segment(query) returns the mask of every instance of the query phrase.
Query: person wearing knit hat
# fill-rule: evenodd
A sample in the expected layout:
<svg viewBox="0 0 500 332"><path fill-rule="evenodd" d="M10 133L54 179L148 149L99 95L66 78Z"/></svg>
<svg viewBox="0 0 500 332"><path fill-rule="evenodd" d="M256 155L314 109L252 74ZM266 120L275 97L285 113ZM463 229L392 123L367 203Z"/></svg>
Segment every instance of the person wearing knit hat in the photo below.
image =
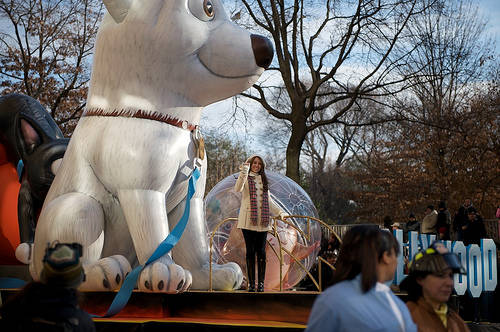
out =
<svg viewBox="0 0 500 332"><path fill-rule="evenodd" d="M467 219L466 223L462 226L463 234L463 241L466 246L471 244L475 244L480 245L481 239L486 237L486 229L482 218L478 212L474 207L469 207L467 210Z"/></svg>
<svg viewBox="0 0 500 332"><path fill-rule="evenodd" d="M453 291L453 277L454 273L467 274L456 254L449 252L447 248L440 242L436 241L428 248L417 253L409 264L409 274L401 283L400 288L407 291L409 300L407 305L414 321L417 325L419 332L434 331L469 331L467 326L457 313L448 307L447 303Z"/></svg>
<svg viewBox="0 0 500 332"><path fill-rule="evenodd" d="M57 243L52 247L47 248L45 256L43 260L44 265L40 276L40 280L42 283L62 287L77 288L84 280L85 274L80 259L82 255L82 246L77 243L68 244L62 243Z"/></svg>
<svg viewBox="0 0 500 332"><path fill-rule="evenodd" d="M248 292L255 292L255 260L257 257L258 277L258 283L257 292L264 292L264 286L266 263L266 244L267 232L272 229L272 217L275 216L282 218L286 215L273 200L270 195L269 191L267 178L265 172L265 164L262 157L255 155L247 159L240 167L240 173L234 188L236 192L242 192L242 196L238 219L237 228L241 229L244 237L246 249L246 257L248 281Z"/></svg>
<svg viewBox="0 0 500 332"><path fill-rule="evenodd" d="M95 326L90 315L78 307L79 294L76 288L84 281L85 275L80 259L82 255L82 246L77 243L55 243L48 246L45 253L43 269L39 281L30 282L17 294L5 303L0 310L1 317L0 326L0 331L54 331L95 332Z"/></svg>
<svg viewBox="0 0 500 332"><path fill-rule="evenodd" d="M405 243L408 242L408 232L414 231L416 232L420 232L421 225L420 221L417 220L415 215L414 213L410 213L408 217L408 221L404 224L403 225L403 240Z"/></svg>

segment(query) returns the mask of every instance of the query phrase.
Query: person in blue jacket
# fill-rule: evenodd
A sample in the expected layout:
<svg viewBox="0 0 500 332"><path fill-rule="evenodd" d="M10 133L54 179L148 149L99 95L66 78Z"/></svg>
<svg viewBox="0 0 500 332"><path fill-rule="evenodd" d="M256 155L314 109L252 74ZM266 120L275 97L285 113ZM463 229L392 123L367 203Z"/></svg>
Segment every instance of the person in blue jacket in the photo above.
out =
<svg viewBox="0 0 500 332"><path fill-rule="evenodd" d="M389 331L415 332L417 329L406 306L399 298L394 295L387 284L393 279L397 264L397 257L399 253L399 244L393 235L375 225L360 225L352 228L345 234L338 258L332 286L318 296L314 303L308 322L306 332L351 331Z"/></svg>

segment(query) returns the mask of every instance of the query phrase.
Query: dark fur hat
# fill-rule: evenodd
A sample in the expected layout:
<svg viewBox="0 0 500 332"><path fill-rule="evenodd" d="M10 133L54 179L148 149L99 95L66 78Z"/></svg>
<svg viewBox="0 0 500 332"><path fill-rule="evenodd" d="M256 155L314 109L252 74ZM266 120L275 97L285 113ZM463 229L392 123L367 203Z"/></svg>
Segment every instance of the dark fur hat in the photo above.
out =
<svg viewBox="0 0 500 332"><path fill-rule="evenodd" d="M52 246L49 246L46 250L45 256L43 261L44 265L41 273L40 280L43 283L61 287L74 288L78 287L84 280L85 274L80 259L82 255L82 246L77 243L57 243Z"/></svg>

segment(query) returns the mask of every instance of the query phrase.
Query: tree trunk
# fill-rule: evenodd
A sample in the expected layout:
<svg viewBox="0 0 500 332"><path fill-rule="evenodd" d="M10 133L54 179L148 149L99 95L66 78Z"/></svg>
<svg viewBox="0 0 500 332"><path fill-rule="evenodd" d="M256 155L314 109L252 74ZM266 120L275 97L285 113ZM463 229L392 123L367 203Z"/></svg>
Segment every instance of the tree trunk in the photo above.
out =
<svg viewBox="0 0 500 332"><path fill-rule="evenodd" d="M307 133L306 129L305 122L301 123L297 123L292 125L292 133L287 146L286 155L286 175L293 180L298 183L300 183L300 153Z"/></svg>

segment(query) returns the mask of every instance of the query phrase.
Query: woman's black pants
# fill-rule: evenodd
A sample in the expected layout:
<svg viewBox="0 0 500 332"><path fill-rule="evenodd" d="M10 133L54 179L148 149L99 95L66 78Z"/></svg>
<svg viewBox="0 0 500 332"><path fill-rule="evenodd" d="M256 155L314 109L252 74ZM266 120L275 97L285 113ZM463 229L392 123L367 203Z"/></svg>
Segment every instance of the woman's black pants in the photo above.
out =
<svg viewBox="0 0 500 332"><path fill-rule="evenodd" d="M267 231L259 232L250 230L242 229L243 235L245 240L246 250L246 259L248 275L248 281L249 287L255 286L255 258L257 258L258 268L258 283L264 283L265 276L266 260L266 245Z"/></svg>

